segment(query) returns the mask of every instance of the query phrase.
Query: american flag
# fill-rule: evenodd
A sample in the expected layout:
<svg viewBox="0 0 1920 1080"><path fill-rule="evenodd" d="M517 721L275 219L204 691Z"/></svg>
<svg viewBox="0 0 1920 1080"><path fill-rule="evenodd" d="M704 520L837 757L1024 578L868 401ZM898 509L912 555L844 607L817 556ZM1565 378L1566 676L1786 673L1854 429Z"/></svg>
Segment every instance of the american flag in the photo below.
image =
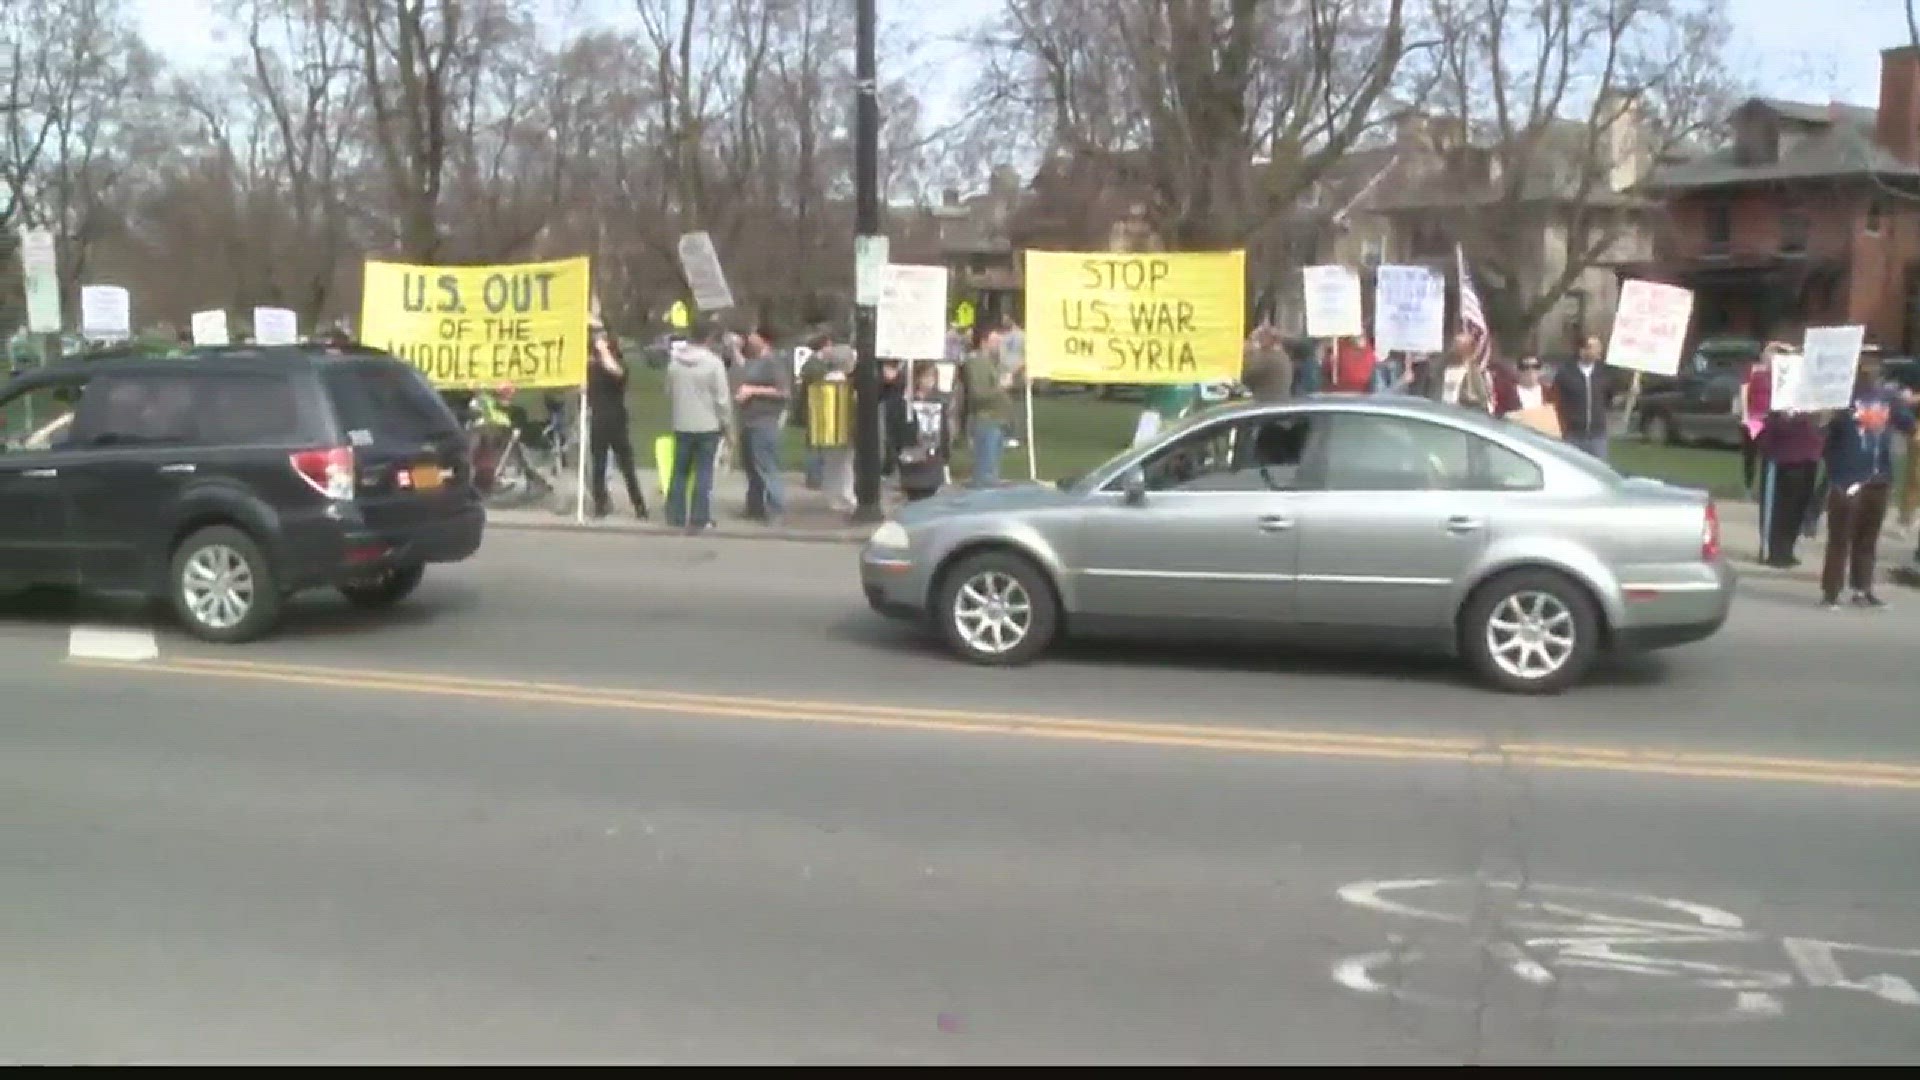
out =
<svg viewBox="0 0 1920 1080"><path fill-rule="evenodd" d="M1493 344L1481 300L1473 283L1462 245L1456 244L1460 299L1460 324L1463 331L1471 335L1475 344L1475 364L1484 368L1492 358Z"/></svg>

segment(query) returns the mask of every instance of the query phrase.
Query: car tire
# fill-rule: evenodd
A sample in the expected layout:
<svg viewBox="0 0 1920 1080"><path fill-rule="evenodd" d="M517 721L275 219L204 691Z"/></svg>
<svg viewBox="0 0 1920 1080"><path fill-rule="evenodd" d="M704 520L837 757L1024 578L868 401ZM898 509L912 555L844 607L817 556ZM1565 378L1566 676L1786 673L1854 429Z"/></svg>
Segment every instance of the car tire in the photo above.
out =
<svg viewBox="0 0 1920 1080"><path fill-rule="evenodd" d="M1011 552L989 551L963 559L942 576L933 613L948 647L967 661L986 666L1017 666L1031 662L1053 643L1060 623L1059 605L1048 578L1031 560Z"/></svg>
<svg viewBox="0 0 1920 1080"><path fill-rule="evenodd" d="M235 644L258 639L277 623L283 598L272 568L260 547L247 533L229 526L212 526L193 533L174 550L168 578L169 601L174 614L190 633L207 642Z"/></svg>
<svg viewBox="0 0 1920 1080"><path fill-rule="evenodd" d="M1670 418L1663 414L1648 415L1642 422L1641 428L1645 442L1677 447L1680 443L1677 432Z"/></svg>
<svg viewBox="0 0 1920 1080"><path fill-rule="evenodd" d="M386 608L403 601L417 589L424 577L425 565L420 563L409 563L390 568L371 578L343 583L339 588L340 593L355 606L370 609Z"/></svg>
<svg viewBox="0 0 1920 1080"><path fill-rule="evenodd" d="M1525 569L1502 574L1475 590L1464 607L1460 623L1461 651L1482 680L1497 689L1516 694L1547 695L1561 693L1583 679L1601 652L1602 622L1597 607L1585 589L1564 574L1548 570Z"/></svg>

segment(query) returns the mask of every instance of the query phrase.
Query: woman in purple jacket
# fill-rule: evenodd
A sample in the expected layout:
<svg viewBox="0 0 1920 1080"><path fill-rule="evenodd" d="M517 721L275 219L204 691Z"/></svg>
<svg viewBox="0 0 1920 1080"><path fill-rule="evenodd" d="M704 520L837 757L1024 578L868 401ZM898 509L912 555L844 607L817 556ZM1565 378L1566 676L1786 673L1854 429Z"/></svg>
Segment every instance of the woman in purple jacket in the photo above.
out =
<svg viewBox="0 0 1920 1080"><path fill-rule="evenodd" d="M1754 442L1763 462L1760 480L1759 499L1762 540L1761 560L1771 567L1790 568L1801 565L1794 548L1815 506L1826 434L1818 416L1804 413L1769 412Z"/></svg>

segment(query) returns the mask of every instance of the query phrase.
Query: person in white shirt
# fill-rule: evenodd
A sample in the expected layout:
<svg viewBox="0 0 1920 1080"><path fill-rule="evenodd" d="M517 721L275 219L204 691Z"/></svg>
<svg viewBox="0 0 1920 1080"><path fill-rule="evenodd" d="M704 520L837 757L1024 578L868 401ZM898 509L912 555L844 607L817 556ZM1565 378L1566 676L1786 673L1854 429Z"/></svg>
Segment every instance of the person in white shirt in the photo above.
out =
<svg viewBox="0 0 1920 1080"><path fill-rule="evenodd" d="M1539 409L1554 402L1552 391L1542 380L1543 365L1538 357L1528 356L1514 365L1510 377L1503 372L1497 373L1495 392L1497 414L1504 417L1520 411Z"/></svg>

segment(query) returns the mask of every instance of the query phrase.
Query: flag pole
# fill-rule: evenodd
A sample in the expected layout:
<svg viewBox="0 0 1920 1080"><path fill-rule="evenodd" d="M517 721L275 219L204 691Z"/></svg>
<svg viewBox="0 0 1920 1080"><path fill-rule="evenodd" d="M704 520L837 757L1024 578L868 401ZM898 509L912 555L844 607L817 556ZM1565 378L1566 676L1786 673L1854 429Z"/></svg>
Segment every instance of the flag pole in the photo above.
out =
<svg viewBox="0 0 1920 1080"><path fill-rule="evenodd" d="M589 452L589 415L591 408L583 381L582 387L576 441L576 479L575 524L585 525L587 521L586 503L587 491L587 460Z"/></svg>
<svg viewBox="0 0 1920 1080"><path fill-rule="evenodd" d="M1029 480L1037 483L1037 440L1034 420L1033 381L1030 376L1023 378L1026 445L1029 464Z"/></svg>

